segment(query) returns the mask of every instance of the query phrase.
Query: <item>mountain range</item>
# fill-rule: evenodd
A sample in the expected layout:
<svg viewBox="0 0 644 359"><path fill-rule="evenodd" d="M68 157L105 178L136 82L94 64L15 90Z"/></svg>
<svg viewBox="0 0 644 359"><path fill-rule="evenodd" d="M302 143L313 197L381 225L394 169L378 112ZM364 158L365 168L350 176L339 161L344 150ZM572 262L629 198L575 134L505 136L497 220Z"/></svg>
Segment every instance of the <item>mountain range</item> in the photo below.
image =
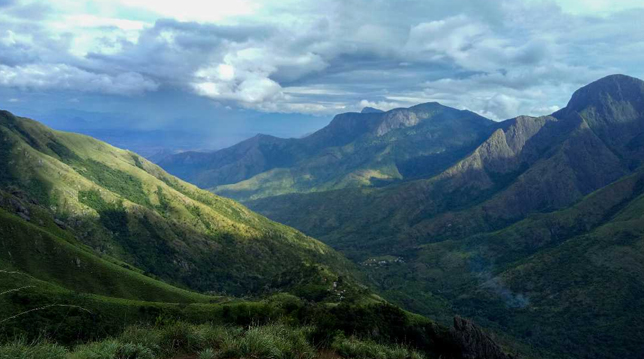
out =
<svg viewBox="0 0 644 359"><path fill-rule="evenodd" d="M271 325L282 325L274 340L300 340L299 344L286 344L286 353L300 349L326 351L328 355L369 349L391 358L400 353L460 359L483 354L490 359L512 359L496 341L470 321L456 317L451 328L388 303L364 283L371 284L352 262L330 247L294 229L272 221L227 198L223 198L177 179L133 152L119 149L87 136L53 130L33 120L0 111L0 357L51 358L150 358L154 353L171 359L181 354L196 357L198 348L223 352L222 344L204 343L204 336L224 324L235 335L231 340L253 340L256 330L271 330ZM267 350L271 356L278 348L274 342L260 342L234 350L250 353ZM53 342L73 348L75 354L51 354ZM164 333L156 345L149 341L160 332ZM194 334L187 323L201 325ZM134 329L140 336L129 335Z"/></svg>
<svg viewBox="0 0 644 359"><path fill-rule="evenodd" d="M255 199L290 193L303 193L366 186L380 186L406 179L427 176L441 171L470 151L492 133L494 122L468 111L459 111L433 102L406 109L398 109L387 112L367 111L337 115L327 127L301 139L283 139L271 136L259 135L226 149L212 153L185 152L162 159L158 164L174 174L203 188L208 188L216 193L240 200Z"/></svg>
<svg viewBox="0 0 644 359"><path fill-rule="evenodd" d="M521 340L543 356L579 358L637 358L643 356L644 327L638 319L644 314L644 242L642 182L644 154L644 81L623 75L612 75L576 90L566 107L550 115L539 117L522 116L497 123L474 114L431 103L386 112L373 109L339 115L326 127L302 139L282 139L260 135L229 148L212 153L184 153L165 158L158 163L169 172L210 191L242 201L249 208L325 242L351 259L385 298L408 309L446 322L459 312L502 334Z"/></svg>

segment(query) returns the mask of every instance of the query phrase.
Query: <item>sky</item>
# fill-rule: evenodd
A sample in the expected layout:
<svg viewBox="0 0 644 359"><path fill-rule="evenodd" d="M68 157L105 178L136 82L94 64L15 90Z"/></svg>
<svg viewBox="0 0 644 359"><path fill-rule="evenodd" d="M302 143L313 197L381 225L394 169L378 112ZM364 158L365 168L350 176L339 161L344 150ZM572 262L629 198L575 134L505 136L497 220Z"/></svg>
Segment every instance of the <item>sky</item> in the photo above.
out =
<svg viewBox="0 0 644 359"><path fill-rule="evenodd" d="M565 106L574 90L605 75L621 73L644 79L644 2L627 0L508 0L490 1L468 0L283 0L208 0L58 0L54 1L0 0L0 107L68 130L82 127L196 132L207 133L218 147L260 131L287 137L303 135L325 125L336 114L373 106L384 110L432 101L476 112L497 121L521 115L545 115Z"/></svg>

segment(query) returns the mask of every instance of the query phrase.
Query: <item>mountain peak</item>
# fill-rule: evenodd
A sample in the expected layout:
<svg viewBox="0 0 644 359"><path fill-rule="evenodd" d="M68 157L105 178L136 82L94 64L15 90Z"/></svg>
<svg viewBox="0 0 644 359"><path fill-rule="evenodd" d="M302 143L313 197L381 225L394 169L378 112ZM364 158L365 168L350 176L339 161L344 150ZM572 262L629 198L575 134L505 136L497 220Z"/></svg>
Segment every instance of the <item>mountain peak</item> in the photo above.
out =
<svg viewBox="0 0 644 359"><path fill-rule="evenodd" d="M448 106L444 106L439 103L439 102L434 101L432 102L427 102L418 104L411 107L410 108L410 109L414 109L433 108L445 108Z"/></svg>
<svg viewBox="0 0 644 359"><path fill-rule="evenodd" d="M644 81L636 78L619 74L604 77L581 88L574 93L567 107L568 110L581 111L591 106L604 106L609 104L606 102L629 102L640 106L644 105Z"/></svg>
<svg viewBox="0 0 644 359"><path fill-rule="evenodd" d="M382 113L385 111L376 108L370 107L364 107L361 111L361 113Z"/></svg>

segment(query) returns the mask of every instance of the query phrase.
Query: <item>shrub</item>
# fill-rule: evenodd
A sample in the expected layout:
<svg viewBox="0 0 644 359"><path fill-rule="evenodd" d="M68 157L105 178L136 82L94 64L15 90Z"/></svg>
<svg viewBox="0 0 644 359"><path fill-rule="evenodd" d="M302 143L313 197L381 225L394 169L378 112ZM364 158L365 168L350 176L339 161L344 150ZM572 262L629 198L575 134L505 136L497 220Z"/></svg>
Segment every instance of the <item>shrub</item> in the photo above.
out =
<svg viewBox="0 0 644 359"><path fill-rule="evenodd" d="M67 350L59 345L47 343L34 343L28 344L21 340L17 341L0 347L0 359L66 359Z"/></svg>
<svg viewBox="0 0 644 359"><path fill-rule="evenodd" d="M219 354L219 358L227 358L250 357L273 359L306 359L315 357L315 351L308 341L306 336L310 329L296 329L287 327L283 325L269 325L263 326L253 327L246 331L242 337L229 337L222 344Z"/></svg>
<svg viewBox="0 0 644 359"><path fill-rule="evenodd" d="M424 359L424 355L400 345L390 346L383 345L370 341L361 341L354 338L348 339L340 337L332 345L333 349L343 358L367 359Z"/></svg>
<svg viewBox="0 0 644 359"><path fill-rule="evenodd" d="M238 327L230 327L206 325L201 325L196 328L197 335L202 339L202 347L210 349L217 349L221 348L224 342L231 340L236 336L240 336L242 332L242 328Z"/></svg>
<svg viewBox="0 0 644 359"><path fill-rule="evenodd" d="M124 343L117 340L112 339L104 341L80 346L75 348L74 352L71 354L70 359L155 359L155 355L151 349L141 344L130 343L128 342Z"/></svg>
<svg viewBox="0 0 644 359"><path fill-rule="evenodd" d="M155 330L149 327L136 326L132 326L125 329L121 336L121 338L125 339L129 342L141 345L151 349L157 352L160 351L161 334L159 330Z"/></svg>
<svg viewBox="0 0 644 359"><path fill-rule="evenodd" d="M203 349L204 343L204 339L199 331L196 331L194 326L182 322L178 322L164 327L160 329L159 344L162 350L166 353L170 354L180 352L196 352L201 349Z"/></svg>
<svg viewBox="0 0 644 359"><path fill-rule="evenodd" d="M198 358L201 359L213 359L217 358L216 352L213 349L209 348L200 352Z"/></svg>

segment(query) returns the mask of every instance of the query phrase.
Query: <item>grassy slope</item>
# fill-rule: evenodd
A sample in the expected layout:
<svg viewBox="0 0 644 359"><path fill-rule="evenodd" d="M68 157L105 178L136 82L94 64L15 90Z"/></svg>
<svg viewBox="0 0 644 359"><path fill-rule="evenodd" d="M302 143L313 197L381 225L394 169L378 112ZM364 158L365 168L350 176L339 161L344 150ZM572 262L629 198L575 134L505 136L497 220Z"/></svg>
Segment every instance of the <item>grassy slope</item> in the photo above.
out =
<svg viewBox="0 0 644 359"><path fill-rule="evenodd" d="M110 258L102 259L89 249L84 249L82 244L62 239L53 235L44 228L31 224L16 216L0 209L0 264L2 268L28 273L35 278L79 292L137 300L165 302L211 302L219 298L199 294L177 288L145 276L124 263L119 264L116 260Z"/></svg>
<svg viewBox="0 0 644 359"><path fill-rule="evenodd" d="M86 136L53 131L36 122L3 112L0 117L0 128L3 175L0 180L4 189L21 191L24 202L37 201L39 207L49 209L50 215L65 222L71 235L98 252L107 254L133 265L164 280L203 291L212 291L240 294L261 292L283 274L312 262L327 266L334 273L347 274L352 271L351 264L327 246L290 228L266 219L231 200L216 196L172 177L158 167L133 153L115 148Z"/></svg>
<svg viewBox="0 0 644 359"><path fill-rule="evenodd" d="M154 351L164 349L155 356L172 358L185 354L194 354L203 341L205 332L190 334L185 332L190 326L183 323L206 324L202 329L213 326L231 328L236 327L248 329L276 322L286 330L306 330L311 344L316 349L332 348L341 351L351 349L336 347L336 343L345 341L347 337L364 338L370 343L372 354L382 356L387 352L384 346L397 346L403 343L428 354L432 357L461 358L447 329L419 316L412 315L385 303L332 305L307 303L296 297L286 294L275 295L259 301L239 301L220 303L190 303L176 304L139 301L76 293L21 273L1 272L0 277L0 288L22 288L12 293L0 295L0 357L14 358L16 354L31 356L38 348L34 341L46 338L52 343L67 345L86 343L110 337L118 337L130 344L146 338L156 338L159 332L164 332L157 345L148 348ZM296 349L291 343L281 347L271 341L250 345L274 354L278 348L286 350L285 355ZM125 327L138 324L138 329L124 331ZM95 357L86 352L78 358ZM246 356L252 353L240 353L232 356ZM37 358L50 358L45 353ZM8 340L9 345L2 346Z"/></svg>

